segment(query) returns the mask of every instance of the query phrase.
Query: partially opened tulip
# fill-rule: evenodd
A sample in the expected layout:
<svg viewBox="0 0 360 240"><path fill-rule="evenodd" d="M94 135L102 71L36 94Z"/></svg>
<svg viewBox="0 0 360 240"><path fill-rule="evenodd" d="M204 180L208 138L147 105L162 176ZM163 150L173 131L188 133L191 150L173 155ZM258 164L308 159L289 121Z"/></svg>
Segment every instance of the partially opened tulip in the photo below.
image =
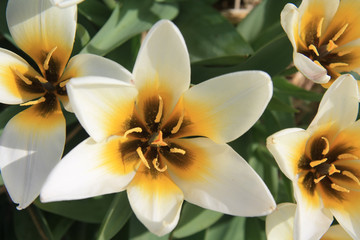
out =
<svg viewBox="0 0 360 240"><path fill-rule="evenodd" d="M65 68L70 56L75 38L77 11L76 5L66 8L59 8L52 5L49 0L33 0L29 1L17 0L9 0L6 12L7 22L12 36L17 45L34 60L38 69L34 68L26 61L18 55L5 49L0 48L0 102L7 104L19 104L23 106L30 106L11 119L3 130L0 141L0 166L3 179L10 196L15 203L19 203L18 209L26 208L39 194L42 186L50 171L61 158L65 142L65 120L61 110L60 100L66 109L71 109L67 95L66 84L71 77L89 75L118 76L123 73L121 66L109 60L93 55L86 54L73 57Z"/></svg>
<svg viewBox="0 0 360 240"><path fill-rule="evenodd" d="M360 17L359 13L360 9L360 1L356 0L303 0L298 9L294 4L287 4L281 14L281 23L291 42L294 49L293 58L295 66L308 78L314 82L322 84L327 88L344 72L360 72Z"/></svg>
<svg viewBox="0 0 360 240"><path fill-rule="evenodd" d="M132 79L134 84L129 84L109 78L87 77L71 80L68 86L69 95L76 115L90 137L73 149L53 170L44 186L40 199L45 202L78 199L126 190L131 207L139 220L152 232L158 235L163 235L173 230L178 221L181 207L184 199L199 206L232 215L255 216L268 214L274 209L275 203L267 187L247 162L226 143L235 139L248 130L258 119L266 107L272 95L272 84L270 78L266 73L258 71L238 72L217 77L190 88L190 65L188 52L182 35L173 23L165 20L159 22L151 29L142 45L134 67Z"/></svg>
<svg viewBox="0 0 360 240"><path fill-rule="evenodd" d="M266 230L267 240L276 240L283 239L290 240L294 239L293 236L294 221L296 210L296 204L290 203L282 203L277 206L277 209L270 214L266 218ZM321 240L353 240L347 233L340 225L336 224L331 226L327 231L321 238ZM310 240L316 240L320 238L307 239Z"/></svg>
<svg viewBox="0 0 360 240"><path fill-rule="evenodd" d="M356 81L351 75L343 75L334 82L324 95L316 115L307 130L296 128L285 129L269 137L267 141L267 147L273 155L283 173L293 182L294 194L297 201L297 207L294 226L294 239L319 239L329 228L334 216L340 225L355 239L360 239L360 209L359 205L360 197L360 122L356 120L358 113L358 89Z"/></svg>

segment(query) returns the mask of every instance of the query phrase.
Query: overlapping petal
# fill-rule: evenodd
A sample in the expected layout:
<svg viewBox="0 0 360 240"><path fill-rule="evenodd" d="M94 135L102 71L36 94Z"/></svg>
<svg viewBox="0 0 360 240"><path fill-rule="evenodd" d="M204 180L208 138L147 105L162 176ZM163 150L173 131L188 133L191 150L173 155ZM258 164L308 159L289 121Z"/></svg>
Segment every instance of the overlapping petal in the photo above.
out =
<svg viewBox="0 0 360 240"><path fill-rule="evenodd" d="M84 77L82 78L73 78L67 85L67 91L74 111L81 124L89 134L95 141L99 142L112 135L123 135L127 129L125 129L127 122L130 118L133 112L134 103L138 92L133 85L119 80L101 77Z"/></svg>
<svg viewBox="0 0 360 240"><path fill-rule="evenodd" d="M183 167L168 163L169 173L174 181L184 193L185 200L202 207L232 215L253 216L266 215L275 209L276 205L269 191L264 183L261 179L242 157L235 152L231 147L225 144L217 144L209 139L203 138L193 138L191 139L171 140L180 146L191 150L191 155L194 163ZM202 162L201 166L197 165L197 161Z"/></svg>
<svg viewBox="0 0 360 240"><path fill-rule="evenodd" d="M289 129L285 129L274 134L267 139L267 147L274 157L282 172L290 179L294 179L297 171L297 165L299 160L304 153L305 147L307 141L310 136L310 134L304 130L299 128L291 128Z"/></svg>
<svg viewBox="0 0 360 240"><path fill-rule="evenodd" d="M289 240L293 239L293 230L294 218L296 210L296 204L290 203L282 203L277 206L277 209L266 217L266 231L267 239L270 240L289 239Z"/></svg>
<svg viewBox="0 0 360 240"><path fill-rule="evenodd" d="M44 115L42 111L42 103L33 106L21 112L11 119L5 127L0 140L0 164L2 176L7 189L13 201L19 204L18 209L26 208L39 195L41 188L52 168L57 164L61 157L65 141L65 120L62 114L59 103L57 101L56 109L49 113Z"/></svg>
<svg viewBox="0 0 360 240"><path fill-rule="evenodd" d="M57 67L56 71L61 74L70 56L72 49L76 31L77 11L76 5L66 8L60 8L53 6L49 0L34 0L30 1L16 0L12 0L8 2L6 13L7 21L11 35L18 46L30 56L31 58L35 60L42 72L44 72L43 64L48 54L56 47L56 49L52 55L52 60Z"/></svg>
<svg viewBox="0 0 360 240"><path fill-rule="evenodd" d="M86 198L104 194L123 191L135 175L135 171L138 164L135 160L126 164L122 162L121 154L118 150L121 143L121 138L115 137L107 141L96 143L93 139L89 138L80 143L76 148L63 158L61 162L56 166L49 176L48 179L41 192L41 200L44 202L64 200L70 200Z"/></svg>
<svg viewBox="0 0 360 240"><path fill-rule="evenodd" d="M160 236L168 233L174 229L179 219L181 207L184 197L182 192L171 179L167 173L159 173L155 176L151 174L149 170L143 165L141 165L133 180L130 184L127 190L129 201L132 208L138 219L152 232Z"/></svg>
<svg viewBox="0 0 360 240"><path fill-rule="evenodd" d="M311 123L309 129L324 125L331 123L336 123L340 129L344 128L348 126L355 121L358 113L358 103L359 99L357 83L351 75L347 74L338 78L332 86L334 87L328 89L324 95L320 103L318 111L315 117Z"/></svg>
<svg viewBox="0 0 360 240"><path fill-rule="evenodd" d="M351 238L345 230L339 225L332 225L329 229L323 236L321 239L322 240L351 240L354 238Z"/></svg>
<svg viewBox="0 0 360 240"><path fill-rule="evenodd" d="M38 74L26 61L16 54L4 49L0 49L0 102L8 104L20 104L33 99L40 96L44 94L44 92L41 88L37 89L32 86L31 80L34 80ZM21 77L26 78L21 80Z"/></svg>
<svg viewBox="0 0 360 240"><path fill-rule="evenodd" d="M166 20L162 20L155 24L149 32L140 49L134 68L133 72L136 86L139 90L140 96L146 98L150 92L151 93L158 92L164 100L165 105L164 106L166 114L173 108L183 92L189 88L190 82L190 63L189 56L185 42L178 28L172 23ZM138 102L142 104L143 100Z"/></svg>
<svg viewBox="0 0 360 240"><path fill-rule="evenodd" d="M293 56L294 63L297 68L308 78L312 80L317 83L322 84L326 83L330 80L330 76L327 75L327 70L323 67L317 64L309 58L302 54L295 52Z"/></svg>
<svg viewBox="0 0 360 240"><path fill-rule="evenodd" d="M184 95L184 108L188 119L191 123L182 128L180 135L187 136L204 136L210 138L216 142L223 143L231 141L235 139L247 131L259 118L265 109L272 96L272 83L269 76L266 73L258 71L243 71L224 75L214 78L192 87Z"/></svg>

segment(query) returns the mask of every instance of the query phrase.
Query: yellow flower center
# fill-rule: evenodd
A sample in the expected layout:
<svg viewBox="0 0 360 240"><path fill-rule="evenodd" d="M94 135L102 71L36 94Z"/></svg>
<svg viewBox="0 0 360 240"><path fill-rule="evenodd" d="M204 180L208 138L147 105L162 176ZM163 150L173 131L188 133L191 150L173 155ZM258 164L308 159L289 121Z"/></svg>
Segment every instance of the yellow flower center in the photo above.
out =
<svg viewBox="0 0 360 240"><path fill-rule="evenodd" d="M318 22L312 23L315 25L306 34L303 40L300 40L299 51L301 53L313 60L317 64L327 69L330 76L336 79L340 75L335 68L341 67L345 67L349 65L351 51L335 51L338 47L336 41L342 37L345 33L348 27L347 23L342 26L337 32L333 33L333 35L330 39L326 39L322 34L324 18L321 18Z"/></svg>
<svg viewBox="0 0 360 240"><path fill-rule="evenodd" d="M313 195L319 184L322 188L327 194L327 195L336 198L338 201L343 199L343 194L348 194L353 190L348 187L352 184L360 185L359 177L350 169L341 164L344 161L360 159L358 157L352 154L352 148L344 147L346 145L338 145L332 148L331 147L329 141L326 137L322 136L310 140L306 146L306 152L310 153L305 155L299 160L298 165L299 172L304 176L302 183L305 189L312 195ZM346 183L343 185L340 183Z"/></svg>
<svg viewBox="0 0 360 240"><path fill-rule="evenodd" d="M167 171L167 163L181 167L185 167L192 162L191 156L186 149L171 141L175 134L180 131L184 123L184 115L181 111L164 121L164 105L163 98L159 95L154 97L151 97L144 106L144 109L141 109L137 106L134 107L134 112L126 125L127 130L125 132L123 136L127 139L121 143L120 150L121 155L124 162L135 161L139 160L149 171L150 174L155 177L160 173ZM139 114L139 110L143 112L143 114Z"/></svg>
<svg viewBox="0 0 360 240"><path fill-rule="evenodd" d="M44 58L43 63L41 67L43 68L43 73L35 76L26 73L22 73L13 66L10 67L13 73L20 88L27 92L42 94L43 92L43 96L38 99L34 100L21 104L21 106L28 106L43 103L44 107L40 108L42 109L41 115L45 115L48 113L53 111L54 103L57 99L56 95L67 95L65 84L69 81L67 80L60 82L59 81L61 74L58 70L58 65L56 61L53 57L54 52L55 52L57 48L56 46L48 52L43 54Z"/></svg>

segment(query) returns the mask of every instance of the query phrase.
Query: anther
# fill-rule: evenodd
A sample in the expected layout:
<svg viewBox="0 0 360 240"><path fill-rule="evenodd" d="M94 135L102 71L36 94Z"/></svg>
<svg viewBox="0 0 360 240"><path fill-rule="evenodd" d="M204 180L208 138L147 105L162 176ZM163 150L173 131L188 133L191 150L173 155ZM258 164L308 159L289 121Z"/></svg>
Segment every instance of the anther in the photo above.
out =
<svg viewBox="0 0 360 240"><path fill-rule="evenodd" d="M345 31L348 26L348 24L345 24L335 35L332 39L334 41L338 40L339 38Z"/></svg>
<svg viewBox="0 0 360 240"><path fill-rule="evenodd" d="M314 60L314 63L318 65L319 66L323 67L319 61L318 60Z"/></svg>
<svg viewBox="0 0 360 240"><path fill-rule="evenodd" d="M46 100L46 98L44 97L42 97L36 100L30 101L29 101L25 103L20 104L20 106L28 106L33 105L47 101Z"/></svg>
<svg viewBox="0 0 360 240"><path fill-rule="evenodd" d="M329 64L330 69L331 68L340 67L344 67L349 65L350 64L339 62L335 63L333 63Z"/></svg>
<svg viewBox="0 0 360 240"><path fill-rule="evenodd" d="M348 153L343 153L345 154L341 154L337 156L337 159L340 160L354 160L358 159L358 157L352 154Z"/></svg>
<svg viewBox="0 0 360 240"><path fill-rule="evenodd" d="M331 184L331 185L331 189L332 187L333 189L338 191L343 192L349 193L351 191L334 183Z"/></svg>
<svg viewBox="0 0 360 240"><path fill-rule="evenodd" d="M183 122L184 117L184 113L183 111L176 125L171 131L172 135L173 134L177 133L180 129L181 126Z"/></svg>
<svg viewBox="0 0 360 240"><path fill-rule="evenodd" d="M186 153L186 151L182 149L178 148L170 148L170 152L173 153L181 153L179 154L185 155Z"/></svg>
<svg viewBox="0 0 360 240"><path fill-rule="evenodd" d="M330 144L329 143L328 139L324 137L321 137L321 139L325 142L325 146L322 152L323 155L326 155L329 151Z"/></svg>
<svg viewBox="0 0 360 240"><path fill-rule="evenodd" d="M315 160L310 162L310 165L312 168L317 166L327 161L329 159L326 158L324 158L320 160Z"/></svg>
<svg viewBox="0 0 360 240"><path fill-rule="evenodd" d="M161 119L163 111L163 101L161 96L159 94L158 98L159 96L159 106L157 114L155 119L155 123L159 123Z"/></svg>
<svg viewBox="0 0 360 240"><path fill-rule="evenodd" d="M33 82L26 77L14 67L12 66L10 66L11 70L24 82L28 85L31 85L32 83Z"/></svg>
<svg viewBox="0 0 360 240"><path fill-rule="evenodd" d="M324 175L318 178L314 179L314 183L316 184L320 182L320 181L326 177L326 175Z"/></svg>
<svg viewBox="0 0 360 240"><path fill-rule="evenodd" d="M141 147L138 147L136 150L136 151L138 154L141 160L148 169L150 169L150 167L148 163L148 162L143 154Z"/></svg>
<svg viewBox="0 0 360 240"><path fill-rule="evenodd" d="M328 170L328 174L331 175L335 173L340 173L340 170L336 169L335 165L333 164L331 164Z"/></svg>
<svg viewBox="0 0 360 240"><path fill-rule="evenodd" d="M316 47L314 46L316 45L310 44L308 47L308 49L313 51L318 57L319 55L319 53Z"/></svg>
<svg viewBox="0 0 360 240"><path fill-rule="evenodd" d="M358 178L352 173L348 171L342 171L341 174L343 174L343 175L348 177L354 181L359 185L360 185L360 182Z"/></svg>
<svg viewBox="0 0 360 240"><path fill-rule="evenodd" d="M52 50L51 49L49 53L48 53L43 65L44 69L47 70L49 69L49 63L51 58L53 54L57 48L57 46L55 46Z"/></svg>
<svg viewBox="0 0 360 240"><path fill-rule="evenodd" d="M40 76L35 76L35 77L39 82L45 84L49 82L44 78Z"/></svg>
<svg viewBox="0 0 360 240"><path fill-rule="evenodd" d="M350 50L346 51L341 51L336 54L341 57L348 54L352 52L353 51Z"/></svg>
<svg viewBox="0 0 360 240"><path fill-rule="evenodd" d="M329 42L326 47L327 52L330 52L339 46L335 44L333 40L329 40Z"/></svg>
<svg viewBox="0 0 360 240"><path fill-rule="evenodd" d="M322 29L322 25L323 25L324 18L321 18L317 27L317 38L320 38Z"/></svg>
<svg viewBox="0 0 360 240"><path fill-rule="evenodd" d="M167 170L167 165L166 165L162 168L158 167L160 166L160 163L159 163L157 158L155 158L152 162L155 169L160 172L163 172Z"/></svg>
<svg viewBox="0 0 360 240"><path fill-rule="evenodd" d="M59 85L62 89L70 80L65 80L61 82L60 81Z"/></svg>
<svg viewBox="0 0 360 240"><path fill-rule="evenodd" d="M127 136L127 135L135 132L137 133L141 133L142 132L142 128L138 127L136 127L131 129L130 129L125 132L124 135L125 139Z"/></svg>

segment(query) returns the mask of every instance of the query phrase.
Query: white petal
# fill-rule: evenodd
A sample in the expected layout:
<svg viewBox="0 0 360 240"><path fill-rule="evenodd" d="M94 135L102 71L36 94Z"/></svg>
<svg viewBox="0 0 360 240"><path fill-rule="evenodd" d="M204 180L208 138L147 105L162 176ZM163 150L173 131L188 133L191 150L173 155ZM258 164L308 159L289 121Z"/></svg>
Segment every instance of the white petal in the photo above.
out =
<svg viewBox="0 0 360 240"><path fill-rule="evenodd" d="M277 209L266 217L266 231L267 239L269 240L290 239L288 240L293 239L293 230L294 220L296 209L296 204L290 203L282 203L277 206Z"/></svg>
<svg viewBox="0 0 360 240"><path fill-rule="evenodd" d="M119 143L119 138L114 138L106 142L97 143L89 137L81 143L62 159L58 165L54 169L49 176L41 192L41 201L45 202L65 200L70 200L86 198L105 194L123 191L131 180L135 173L135 169L130 166L124 168L122 163L120 154L118 149Z"/></svg>
<svg viewBox="0 0 360 240"><path fill-rule="evenodd" d="M326 92L323 97L320 103L318 111L315 117L308 128L317 128L318 126L325 125L331 123L335 123L341 128L347 127L355 121L358 113L358 88L356 80L349 74L346 74L339 77L330 87Z"/></svg>
<svg viewBox="0 0 360 240"><path fill-rule="evenodd" d="M150 174L143 174L147 169L142 165L127 190L129 201L132 208L138 219L153 233L159 236L165 235L173 230L177 224L179 217L182 203L184 198L181 191L172 181L166 173L158 173L156 177L154 177Z"/></svg>
<svg viewBox="0 0 360 240"><path fill-rule="evenodd" d="M346 230L349 235L353 237L353 239L359 239L360 237L360 214L359 216L360 209L358 205L358 201L356 202L353 201L353 205L351 208L347 207L342 209L331 209L331 211L334 216L340 225Z"/></svg>
<svg viewBox="0 0 360 240"><path fill-rule="evenodd" d="M92 76L99 76L117 79L121 80L128 83L132 80L132 75L129 71L119 64L113 61L103 57L97 55L91 54L78 54L70 59L63 76L62 75L61 80L64 80L75 77Z"/></svg>
<svg viewBox="0 0 360 240"><path fill-rule="evenodd" d="M83 1L85 0L50 0L53 5L64 8L64 7L68 7L82 2Z"/></svg>
<svg viewBox="0 0 360 240"><path fill-rule="evenodd" d="M345 230L339 225L332 225L329 229L323 236L321 239L322 240L351 240L354 238L351 238Z"/></svg>
<svg viewBox="0 0 360 240"><path fill-rule="evenodd" d="M0 102L8 104L20 104L38 97L43 94L34 92L31 91L31 85L28 85L14 72L17 71L24 76L33 78L39 74L22 58L16 54L5 49L0 48Z"/></svg>
<svg viewBox="0 0 360 240"><path fill-rule="evenodd" d="M112 135L122 133L125 121L129 119L133 111L134 102L138 92L134 86L125 82L119 80L101 77L83 77L81 78L74 78L66 85L69 98L73 109L79 121L91 137L98 142Z"/></svg>
<svg viewBox="0 0 360 240"><path fill-rule="evenodd" d="M310 136L309 133L302 129L298 128L289 128L278 132L268 137L267 142L267 147L274 157L282 172L291 180L293 180L297 171L297 165L299 160L304 153L307 140Z"/></svg>
<svg viewBox="0 0 360 240"><path fill-rule="evenodd" d="M37 105L35 105L14 116L5 127L0 140L0 164L2 176L7 189L12 199L15 203L19 203L18 209L22 209L30 205L39 194L42 186L51 170L61 158L65 141L65 120L63 116L59 105L59 110L52 113L45 118L38 114L36 109Z"/></svg>
<svg viewBox="0 0 360 240"><path fill-rule="evenodd" d="M185 200L205 208L233 215L246 216L256 216L268 214L274 210L276 206L274 199L266 186L262 180L244 159L234 151L231 147L226 144L217 144L206 138L194 138L188 139L171 140L176 144L186 149L190 150L189 155L192 162L181 166L168 162L169 173L174 181L180 188L184 192Z"/></svg>
<svg viewBox="0 0 360 240"><path fill-rule="evenodd" d="M183 92L189 88L190 82L190 63L189 56L185 42L179 30L172 22L165 20L161 20L152 27L141 46L133 71L136 86L140 92L152 92L158 88L160 92L163 92L171 96L168 104L170 110L174 106Z"/></svg>
<svg viewBox="0 0 360 240"><path fill-rule="evenodd" d="M296 37L297 39L298 34L296 30L298 29L299 19L298 20L299 15L297 7L293 4L291 3L287 3L281 13L281 24L289 39L294 49L294 52L298 51L297 50Z"/></svg>
<svg viewBox="0 0 360 240"><path fill-rule="evenodd" d="M11 34L14 40L19 47L35 60L39 67L43 70L43 64L47 54L56 47L58 47L52 55L52 59L57 62L59 67L58 72L62 72L70 56L72 49L76 31L77 11L76 5L66 8L61 9L52 5L49 0L33 0L29 1L17 0L8 1L6 14L8 26Z"/></svg>
<svg viewBox="0 0 360 240"><path fill-rule="evenodd" d="M315 240L320 238L329 228L333 220L333 216L329 210L317 205L318 204L312 205L306 200L306 196L304 196L298 187L296 183L297 179L293 181L294 192L297 202L297 207L295 216L294 227L294 240Z"/></svg>
<svg viewBox="0 0 360 240"><path fill-rule="evenodd" d="M304 55L303 54L294 52L293 56L294 62L294 64L302 74L303 74L309 79L317 83L321 84L326 83L330 80L330 76L327 75L327 71L324 67L320 66L315 63L309 58Z"/></svg>
<svg viewBox="0 0 360 240"><path fill-rule="evenodd" d="M245 71L241 72L237 72L224 75L214 78L192 87L184 95L184 108L188 116L191 123L184 128L189 128L186 131L187 137L190 134L194 136L205 136L210 138L216 142L223 143L231 141L237 138L243 134L258 120L265 109L272 96L272 83L268 74L260 71Z"/></svg>

